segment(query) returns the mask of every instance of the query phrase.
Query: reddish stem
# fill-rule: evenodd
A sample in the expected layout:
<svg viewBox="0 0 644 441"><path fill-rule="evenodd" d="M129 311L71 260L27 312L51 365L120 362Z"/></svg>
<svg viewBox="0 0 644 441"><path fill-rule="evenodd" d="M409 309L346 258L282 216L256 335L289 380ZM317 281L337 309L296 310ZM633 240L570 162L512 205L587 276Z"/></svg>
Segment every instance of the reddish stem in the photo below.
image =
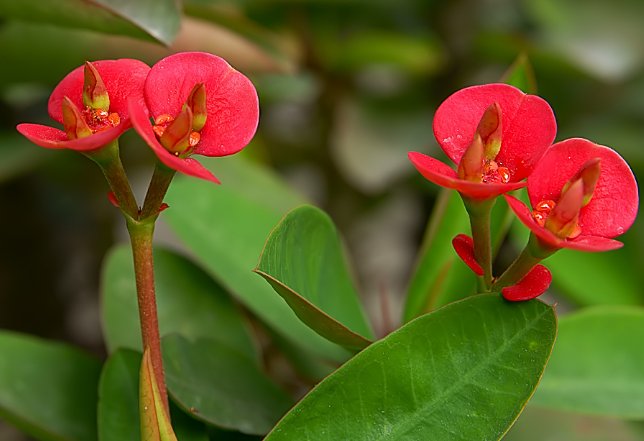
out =
<svg viewBox="0 0 644 441"><path fill-rule="evenodd" d="M164 375L155 293L154 277L153 250L152 244L153 238L155 216L151 220L141 222L128 219L127 224L132 247L136 282L141 330L144 351L149 348L152 367L156 378L160 395L167 413L169 415L169 407Z"/></svg>

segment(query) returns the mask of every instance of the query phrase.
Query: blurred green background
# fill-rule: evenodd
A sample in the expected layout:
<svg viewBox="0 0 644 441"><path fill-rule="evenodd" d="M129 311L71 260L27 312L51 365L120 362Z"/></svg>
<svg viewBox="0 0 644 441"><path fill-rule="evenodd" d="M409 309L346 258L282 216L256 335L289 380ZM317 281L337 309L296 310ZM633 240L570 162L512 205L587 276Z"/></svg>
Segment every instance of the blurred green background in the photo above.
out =
<svg viewBox="0 0 644 441"><path fill-rule="evenodd" d="M448 1L416 0L185 0L182 5L170 0L96 0L89 2L78 0L0 0L0 289L0 327L70 341L101 355L104 351L98 315L100 263L109 246L126 238L120 214L107 202L105 180L91 163L75 152L52 152L32 145L17 134L14 126L21 122L50 123L46 112L48 95L63 75L87 60L135 57L152 64L173 51L204 50L221 56L253 80L260 96L261 118L258 134L243 154L270 167L333 217L346 239L369 311L381 335L398 324L403 296L438 188L420 178L406 158L406 151L414 150L442 157L431 132L432 114L441 101L462 86L498 81L520 54L526 55L532 65L538 93L552 105L559 124L557 139L584 137L615 148L629 162L639 181L644 174L644 2L637 0L464 0ZM644 226L641 217L623 238L625 249L599 256L564 253L558 256L552 295L564 306L644 303ZM520 440L628 440L644 438L642 427L613 420L576 418L530 410L507 439ZM121 151L139 199L147 185L154 157L134 134L126 134ZM11 429L0 426L0 440L17 440ZM498 261L506 264L515 251L508 243ZM173 241L170 233L159 227L159 241ZM547 418L551 432L537 422Z"/></svg>

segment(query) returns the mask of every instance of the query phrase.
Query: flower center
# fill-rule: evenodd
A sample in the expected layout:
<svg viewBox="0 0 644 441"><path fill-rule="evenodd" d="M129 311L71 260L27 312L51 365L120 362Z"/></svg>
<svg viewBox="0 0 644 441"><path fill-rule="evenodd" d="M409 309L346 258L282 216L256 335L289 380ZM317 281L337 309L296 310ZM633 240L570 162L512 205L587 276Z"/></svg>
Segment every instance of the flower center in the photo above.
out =
<svg viewBox="0 0 644 441"><path fill-rule="evenodd" d="M83 118L92 132L93 133L103 131L116 126L120 124L120 116L115 112L110 113L110 112L104 110L96 109L86 106L82 112Z"/></svg>
<svg viewBox="0 0 644 441"><path fill-rule="evenodd" d="M490 159L486 159L484 162L482 180L483 183L501 183L505 184L509 182L511 177L510 172L508 168L501 165L494 160Z"/></svg>
<svg viewBox="0 0 644 441"><path fill-rule="evenodd" d="M540 201L538 204L536 204L532 212L532 216L536 223L540 226L547 228L546 222L551 213L557 204L555 201L548 199ZM564 237L567 239L574 239L580 235L582 231L578 223L578 220L576 220L570 232ZM559 234L555 231L551 231L557 235Z"/></svg>
<svg viewBox="0 0 644 441"><path fill-rule="evenodd" d="M158 139L161 141L163 136L170 125L175 121L175 117L171 115L167 114L162 114L155 118L154 123L153 130ZM188 141L188 145L185 150L181 151L171 151L175 156L179 156L191 152L194 148L200 142L201 136L199 132L193 130L189 132Z"/></svg>

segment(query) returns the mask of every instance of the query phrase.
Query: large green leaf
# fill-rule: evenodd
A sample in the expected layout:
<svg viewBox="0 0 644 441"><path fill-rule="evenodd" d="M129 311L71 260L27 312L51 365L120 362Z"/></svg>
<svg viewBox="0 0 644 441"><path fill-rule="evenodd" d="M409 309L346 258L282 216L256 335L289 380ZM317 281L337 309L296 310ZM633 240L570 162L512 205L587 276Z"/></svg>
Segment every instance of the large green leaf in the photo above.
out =
<svg viewBox="0 0 644 441"><path fill-rule="evenodd" d="M644 348L644 309L638 307L616 306L591 307L561 319L558 341L542 382L534 398L534 404L549 408L635 419L644 419Z"/></svg>
<svg viewBox="0 0 644 441"><path fill-rule="evenodd" d="M386 440L498 440L513 423L536 387L552 348L556 332L556 318L553 308L538 301L515 303L504 302L497 294L472 296L419 318L362 351L322 382L288 413L267 437L265 441Z"/></svg>
<svg viewBox="0 0 644 441"><path fill-rule="evenodd" d="M339 361L346 359L347 351L325 339L303 324L280 297L276 296L272 288L251 271L256 265L267 237L272 229L289 209L302 204L304 200L266 170L239 157L231 157L201 161L210 167L224 184L215 187L210 183L192 178L177 177L171 186L166 200L172 206L162 214L173 230L207 270L257 316L288 340L298 345L300 350Z"/></svg>
<svg viewBox="0 0 644 441"><path fill-rule="evenodd" d="M102 6L117 15L134 24L146 32L157 40L167 45L171 44L179 30L180 26L181 11L177 0L139 0L135 1L127 0L91 0L91 2Z"/></svg>
<svg viewBox="0 0 644 441"><path fill-rule="evenodd" d="M432 212L432 216L419 253L419 259L408 289L407 299L404 311L404 320L408 321L420 315L433 309L438 300L445 292L447 278L458 261L458 258L452 247L451 242L454 236L469 230L469 221L461 199L457 192L445 188L440 194ZM474 280L474 276L470 276L470 280Z"/></svg>
<svg viewBox="0 0 644 441"><path fill-rule="evenodd" d="M105 33L123 35L149 40L154 39L164 42L160 37L149 33L149 26L140 26L136 23L118 15L102 6L89 1L77 0L49 0L45 2L38 0L26 0L18 2L11 0L0 0L0 17L9 19L75 28L86 29ZM145 0L145 3L153 4L151 0ZM163 0L164 4L170 0ZM157 0L153 0L156 5Z"/></svg>
<svg viewBox="0 0 644 441"><path fill-rule="evenodd" d="M642 275L633 264L638 259L635 246L627 246L621 249L607 253L585 253L573 250L562 249L548 258L546 262L553 275L553 284L559 292L580 305L601 305L616 304L635 305L644 303L644 293L642 289Z"/></svg>
<svg viewBox="0 0 644 441"><path fill-rule="evenodd" d="M257 359L256 350L248 329L240 311L221 287L191 261L174 252L160 248L154 251L157 304L161 334L178 333L188 338L208 337L234 348L252 359ZM132 257L129 246L122 245L112 250L105 260L102 281L102 321L105 338L108 348L111 352L120 347L141 350L141 342L136 289Z"/></svg>
<svg viewBox="0 0 644 441"><path fill-rule="evenodd" d="M343 245L332 221L324 212L312 206L305 205L295 209L288 213L273 230L268 238L255 272L265 278L275 290L289 305L301 320L325 338L350 348L364 348L369 344L373 334L367 321L349 272L343 250Z"/></svg>
<svg viewBox="0 0 644 441"><path fill-rule="evenodd" d="M100 441L121 441L125 440L134 441L140 440L139 415L139 401L138 394L141 353L126 349L119 349L111 355L105 364L102 371L99 388L98 423ZM208 437L204 425L188 417L176 407L172 407L172 424L179 441L207 441Z"/></svg>
<svg viewBox="0 0 644 441"><path fill-rule="evenodd" d="M505 441L631 441L641 441L642 437L638 434L637 429L626 422L611 418L582 415L566 412L561 412L538 408L529 404L517 421L503 439Z"/></svg>
<svg viewBox="0 0 644 441"><path fill-rule="evenodd" d="M176 334L165 336L162 342L167 385L171 395L182 408L191 413L193 417L214 425L250 434L265 434L288 409L292 403L291 399L280 389L253 363L237 352L211 339L201 339L191 342Z"/></svg>
<svg viewBox="0 0 644 441"><path fill-rule="evenodd" d="M0 334L0 406L0 417L7 420L38 440L49 441L92 441L97 439L96 417L97 389L100 370L100 361L68 345L45 341L28 336L2 330Z"/></svg>

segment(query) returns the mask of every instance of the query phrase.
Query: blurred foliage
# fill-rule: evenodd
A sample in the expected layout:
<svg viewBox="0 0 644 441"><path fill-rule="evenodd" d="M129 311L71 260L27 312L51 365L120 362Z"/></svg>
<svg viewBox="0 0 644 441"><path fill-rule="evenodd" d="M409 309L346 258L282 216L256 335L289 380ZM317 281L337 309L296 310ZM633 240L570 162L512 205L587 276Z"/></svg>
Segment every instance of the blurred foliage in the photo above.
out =
<svg viewBox="0 0 644 441"><path fill-rule="evenodd" d="M99 267L108 248L123 237L122 220L106 201L103 178L85 159L70 152L48 152L28 144L14 132L17 122L47 122L46 104L50 91L63 76L85 60L132 57L152 63L171 52L202 49L222 56L253 79L260 95L262 114L258 135L244 153L251 160L274 169L291 185L329 213L348 242L367 307L381 336L398 326L404 294L427 221L435 204L439 188L423 180L407 162L406 151L415 150L441 157L431 130L432 112L446 96L465 85L498 81L520 54L525 54L533 67L538 93L552 105L559 123L558 140L578 135L615 148L629 162L639 180L644 177L644 31L644 3L638 0L461 0L445 2L434 0L333 0L185 0L181 8L175 0L154 1L0 0L0 51L4 57L0 71L0 205L3 215L0 221L0 327L68 340L104 355L98 319ZM564 253L551 259L561 268L550 293L564 306L612 303L644 304L644 274L639 267L644 259L644 221L640 218L625 237L623 251L583 257ZM135 136L128 134L121 143L126 166L134 182L143 188L151 172L152 156ZM563 433L576 423L545 413L538 418L557 422ZM498 261L502 265L513 258L512 246L502 246ZM534 439L515 430L510 439ZM161 226L158 240L173 240ZM581 298L579 286L588 294Z"/></svg>

